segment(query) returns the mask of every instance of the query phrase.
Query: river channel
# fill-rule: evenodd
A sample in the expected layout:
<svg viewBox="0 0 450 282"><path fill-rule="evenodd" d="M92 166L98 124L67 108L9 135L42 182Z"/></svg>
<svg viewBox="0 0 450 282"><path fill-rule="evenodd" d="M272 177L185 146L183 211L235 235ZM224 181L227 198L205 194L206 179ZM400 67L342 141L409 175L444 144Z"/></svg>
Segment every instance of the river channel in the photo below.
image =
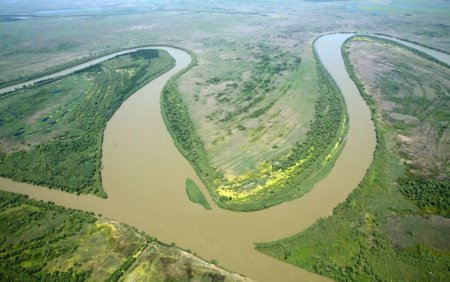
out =
<svg viewBox="0 0 450 282"><path fill-rule="evenodd" d="M189 65L191 58L187 52L175 48L160 46L147 47L167 50L176 61L175 67L144 86L123 103L107 124L103 141L102 174L103 187L108 195L107 199L84 195L77 196L69 193L0 178L0 189L26 194L33 198L54 202L59 205L93 212L136 227L166 243L174 242L180 247L191 250L206 259L217 259L220 265L258 281L324 281L328 279L274 259L254 250L254 242L271 241L297 233L312 225L317 219L331 215L334 207L345 199L361 180L372 161L376 143L374 128L368 108L346 71L341 54L341 45L353 34L333 34L323 36L316 40L314 46L323 64L338 85L346 101L349 120L349 129L346 145L329 175L315 185L311 191L298 199L260 211L244 213L223 210L214 205L211 211L190 202L187 197L184 184L187 177L201 183L191 166L178 151L166 129L160 110L160 93L166 81L177 72ZM202 187L205 194L212 203L207 191ZM95 60L100 63L106 57Z"/></svg>

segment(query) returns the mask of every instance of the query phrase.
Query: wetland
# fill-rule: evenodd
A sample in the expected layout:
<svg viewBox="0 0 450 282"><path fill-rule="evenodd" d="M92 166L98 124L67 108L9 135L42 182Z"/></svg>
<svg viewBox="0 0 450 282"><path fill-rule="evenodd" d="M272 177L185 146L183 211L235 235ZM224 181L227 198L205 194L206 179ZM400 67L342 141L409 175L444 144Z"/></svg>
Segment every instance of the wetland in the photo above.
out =
<svg viewBox="0 0 450 282"><path fill-rule="evenodd" d="M123 249L127 256L115 252L114 271L92 272L78 260L74 266L81 280L92 275L117 281L122 275L152 280L179 273L215 280L225 275L215 264L259 281L385 280L404 279L418 272L426 279L445 279L448 266L448 198L445 194L448 186L447 67L444 62L448 49L446 3L391 1L363 1L349 4L345 1L279 3L268 0L262 5L228 2L202 4L161 2L137 8L119 5L102 9L66 8L63 0L59 5L38 4L35 12L19 5L15 8L23 11L19 20L0 22L0 34L3 38L0 68L2 91L2 122L16 117L22 125L2 127L2 175L13 179L0 178L1 189L78 210L73 228L81 235L94 220L108 227L92 232L93 240L101 240L124 223L140 230L146 241ZM44 143L71 139L76 142L84 138L91 141L83 158L71 157L53 150L60 159L39 167L43 159L31 154ZM8 209L16 209L36 220L38 233L42 231L40 219L48 214L43 207L24 200L18 200L19 206L7 204L0 215L19 237L30 225L14 230L27 216L10 218ZM103 92L119 99L98 113L95 125L89 119L81 120L78 132L69 130L82 115L77 113L78 101L98 100ZM158 66L135 54L148 52L168 59ZM203 267L190 252L211 262L204 273L191 265ZM96 76L110 77L92 91L86 90L96 83ZM395 35L384 39L357 35L374 33ZM126 88L126 81L137 76L136 88ZM68 86L71 81L80 86L72 95ZM187 251L179 259L175 245ZM52 175L36 180L31 173ZM88 124L94 125L85 137L82 132ZM84 247L75 243L72 250L79 253ZM23 262L21 266L32 272L32 264ZM62 171L68 175L52 183ZM2 194L2 202L15 202ZM58 13L38 14L39 9ZM19 38L28 38L33 44L28 45ZM21 96L31 103L20 105ZM75 259L66 256L67 267ZM63 178L74 179L70 187ZM103 72L88 72L100 66ZM76 165L91 168L77 171ZM63 266L64 260L50 262ZM96 7L96 0L85 7ZM6 240L15 240L12 232ZM16 153L29 157L15 158ZM54 247L38 249L47 252ZM4 3L5 11L12 5Z"/></svg>

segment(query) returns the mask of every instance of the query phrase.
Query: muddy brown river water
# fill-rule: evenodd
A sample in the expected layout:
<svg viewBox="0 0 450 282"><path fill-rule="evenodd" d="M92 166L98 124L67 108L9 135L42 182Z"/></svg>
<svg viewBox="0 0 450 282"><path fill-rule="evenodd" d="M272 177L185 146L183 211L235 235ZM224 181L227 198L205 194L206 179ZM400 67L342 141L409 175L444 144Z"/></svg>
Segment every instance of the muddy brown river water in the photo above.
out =
<svg viewBox="0 0 450 282"><path fill-rule="evenodd" d="M314 223L317 219L331 215L334 207L345 199L362 179L371 162L376 143L374 129L369 110L354 84L347 74L341 54L341 45L352 34L333 34L320 37L314 44L320 59L340 88L346 101L349 119L349 130L346 145L329 175L315 185L313 190L299 199L257 212L242 213L223 210L214 205L211 211L190 202L187 197L184 184L188 177L200 182L193 169L175 147L162 119L160 109L160 93L167 80L190 63L191 56L183 50L163 46L151 47L166 50L176 59L176 66L139 90L124 103L108 122L103 141L102 173L103 187L108 195L107 199L84 195L78 196L60 191L31 185L0 178L0 189L26 194L33 198L54 202L59 205L93 212L136 227L166 243L174 242L179 246L191 250L206 259L217 259L222 266L259 281L320 281L328 279L274 259L254 250L254 243L274 240L300 232ZM207 191L202 187L205 194L212 203Z"/></svg>

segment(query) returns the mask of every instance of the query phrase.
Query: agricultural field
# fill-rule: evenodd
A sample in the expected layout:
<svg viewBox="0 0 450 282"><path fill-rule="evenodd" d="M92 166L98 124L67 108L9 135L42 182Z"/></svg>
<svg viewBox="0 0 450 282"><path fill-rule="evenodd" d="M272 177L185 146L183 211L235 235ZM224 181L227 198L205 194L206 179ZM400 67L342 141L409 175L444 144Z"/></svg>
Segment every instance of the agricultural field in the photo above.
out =
<svg viewBox="0 0 450 282"><path fill-rule="evenodd" d="M27 197L4 192L0 192L0 266L0 280L5 281L134 281L188 281L192 279L202 281L251 281L241 276L228 272L189 253L174 246L166 246L155 239L124 224L76 210L62 208L53 204L28 199Z"/></svg>
<svg viewBox="0 0 450 282"><path fill-rule="evenodd" d="M0 175L20 181L33 183L76 193L90 193L106 197L101 184L101 155L103 135L106 123L126 98L147 82L173 66L174 61L166 51L156 50L141 50L127 55L123 55L54 81L44 82L26 89L4 94L1 98L0 113Z"/></svg>
<svg viewBox="0 0 450 282"><path fill-rule="evenodd" d="M363 181L344 203L338 206L331 217L321 220L302 233L271 243L258 244L256 248L267 254L337 280L371 280L382 281L397 280L444 281L448 276L450 241L449 203L448 140L450 132L446 125L449 119L450 79L450 69L418 53L387 41L368 37L357 37L347 42L343 50L349 72L372 109L377 129L378 145L373 163Z"/></svg>

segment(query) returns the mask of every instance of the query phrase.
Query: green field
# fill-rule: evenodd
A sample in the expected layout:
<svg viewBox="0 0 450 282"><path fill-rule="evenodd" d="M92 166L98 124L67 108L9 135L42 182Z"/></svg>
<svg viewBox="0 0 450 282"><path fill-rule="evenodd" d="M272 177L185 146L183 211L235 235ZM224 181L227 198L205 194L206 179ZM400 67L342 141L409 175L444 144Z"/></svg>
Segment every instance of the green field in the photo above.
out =
<svg viewBox="0 0 450 282"><path fill-rule="evenodd" d="M194 181L190 179L186 179L186 192L188 196L189 200L190 200L195 203L202 205L205 209L210 210L211 210L211 207L209 203L205 197L200 189Z"/></svg>
<svg viewBox="0 0 450 282"><path fill-rule="evenodd" d="M385 41L358 37L346 44L344 51L348 70L371 108L376 126L378 143L374 161L361 184L347 199L334 210L333 216L321 220L305 231L294 236L269 243L257 244L257 249L276 258L340 281L444 281L448 279L448 270L450 266L450 229L448 223L449 188L447 158L448 150L438 150L436 154L425 153L422 142L428 142L427 148L441 147L450 133L448 129L440 129L443 120L448 120L448 103L450 95L450 70L407 49ZM428 129L427 139L422 139L424 127ZM429 133L435 130L442 133L435 135Z"/></svg>
<svg viewBox="0 0 450 282"><path fill-rule="evenodd" d="M245 281L243 277L223 270L213 264L208 263L176 247L164 245L153 238L126 225L76 210L62 208L53 204L28 199L27 197L0 191L0 281L120 281L145 281L180 281L192 279L200 281Z"/></svg>
<svg viewBox="0 0 450 282"><path fill-rule="evenodd" d="M106 198L101 183L101 163L103 132L109 119L124 101L139 88L174 65L174 61L166 51L156 50L142 50L127 55L123 55L57 80L44 83L15 92L1 98L0 111L0 175L19 181L32 183L75 193L92 193Z"/></svg>

